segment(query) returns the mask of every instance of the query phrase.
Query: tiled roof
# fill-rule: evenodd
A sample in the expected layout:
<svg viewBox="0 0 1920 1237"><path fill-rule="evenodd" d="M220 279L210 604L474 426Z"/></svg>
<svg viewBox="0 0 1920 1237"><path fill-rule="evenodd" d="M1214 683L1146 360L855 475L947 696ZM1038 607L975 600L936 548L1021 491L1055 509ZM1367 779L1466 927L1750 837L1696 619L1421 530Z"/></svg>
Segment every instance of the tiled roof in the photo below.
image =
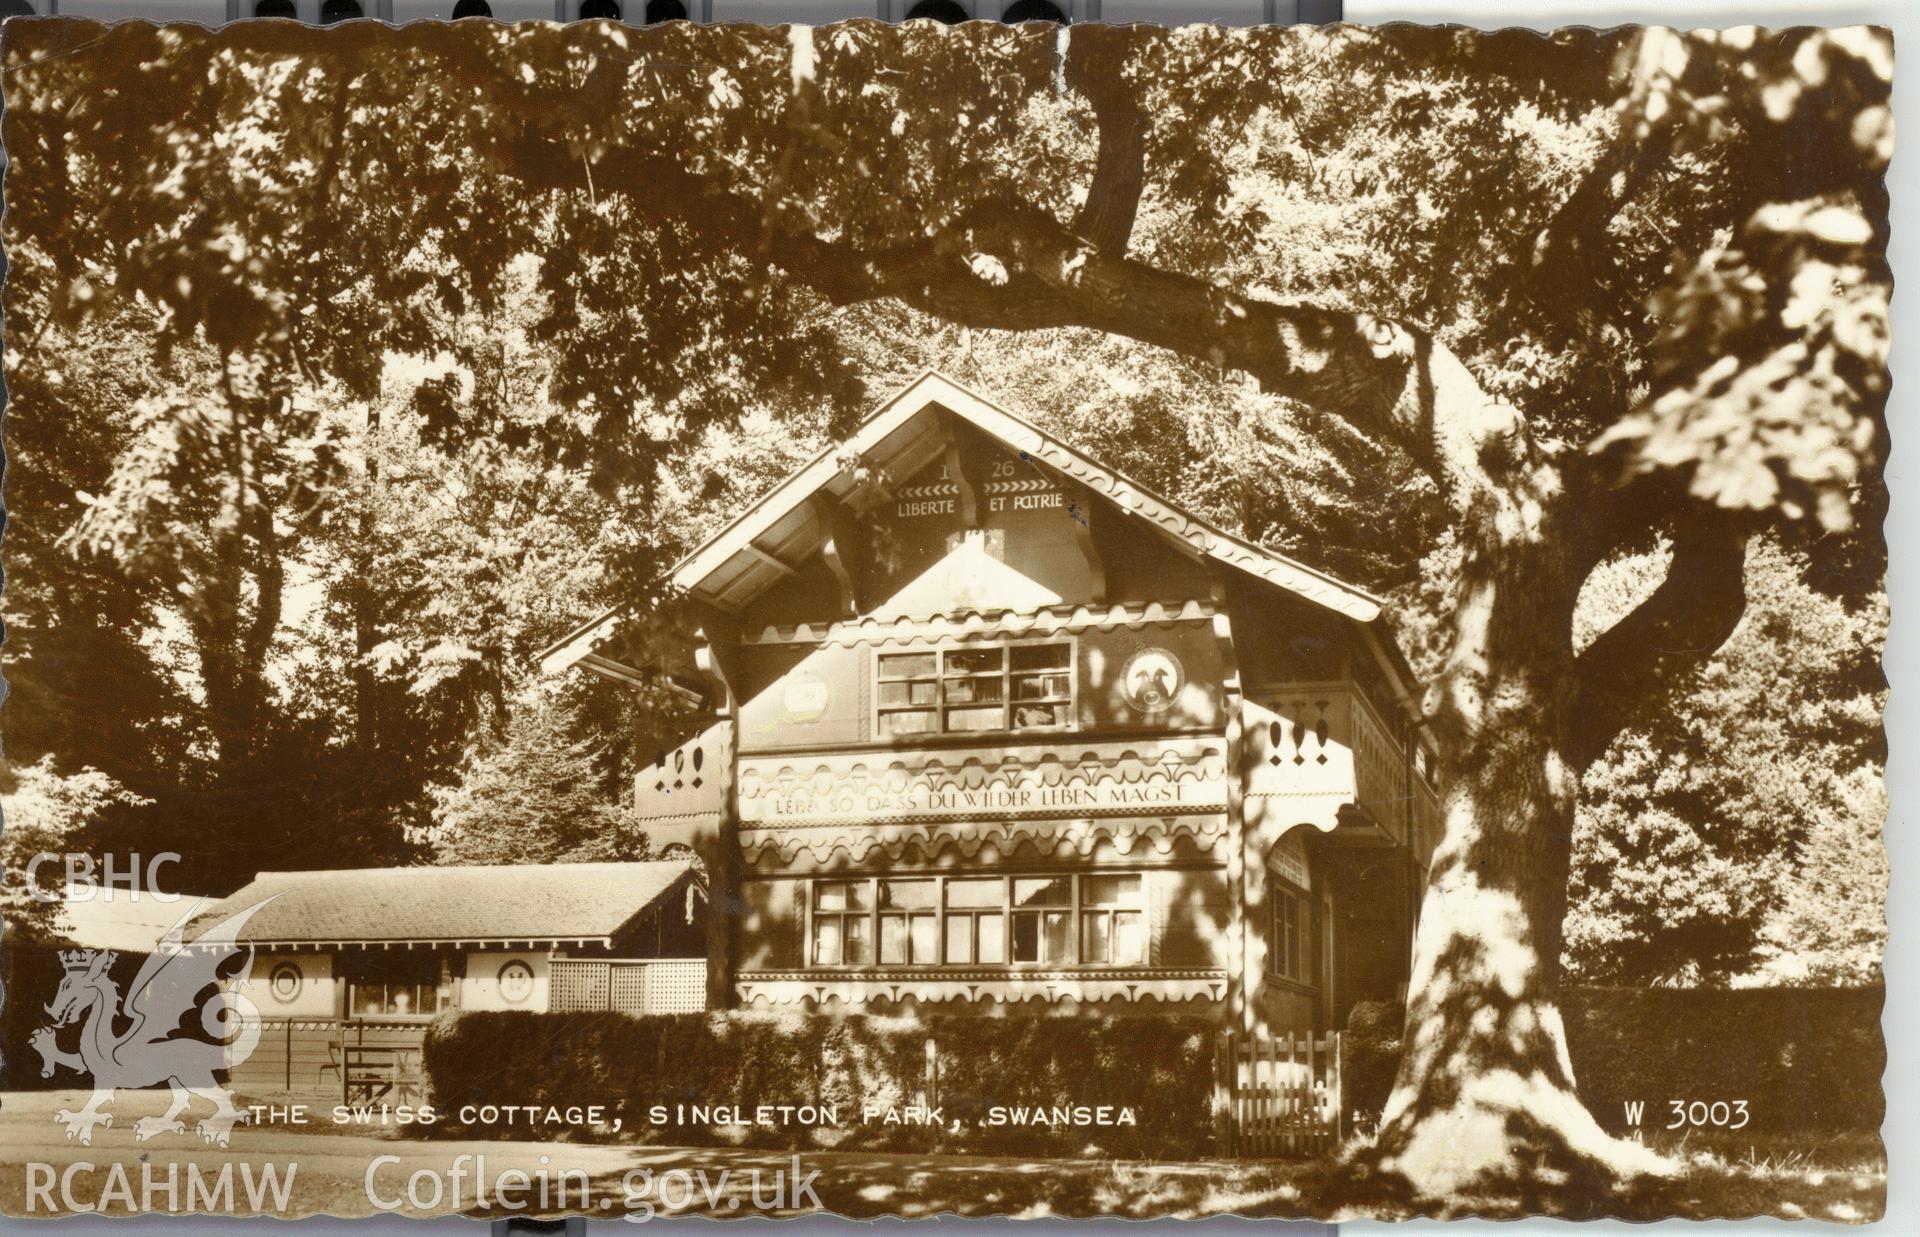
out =
<svg viewBox="0 0 1920 1237"><path fill-rule="evenodd" d="M606 940L660 898L693 867L688 860L650 862L383 868L264 873L196 919L195 931L264 901L242 930L241 939L256 943L374 943L411 941Z"/></svg>
<svg viewBox="0 0 1920 1237"><path fill-rule="evenodd" d="M143 953L154 953L160 939L173 929L198 900L189 894L163 901L150 894L132 896L127 890L66 887L59 921L55 926L56 934L64 941L81 947Z"/></svg>

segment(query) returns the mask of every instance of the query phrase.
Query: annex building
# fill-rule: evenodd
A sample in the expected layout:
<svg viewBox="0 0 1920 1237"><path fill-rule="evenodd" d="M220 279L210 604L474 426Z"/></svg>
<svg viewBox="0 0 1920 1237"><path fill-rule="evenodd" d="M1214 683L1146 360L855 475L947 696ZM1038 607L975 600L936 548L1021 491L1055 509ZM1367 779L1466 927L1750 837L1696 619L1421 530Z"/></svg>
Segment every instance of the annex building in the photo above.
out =
<svg viewBox="0 0 1920 1237"><path fill-rule="evenodd" d="M1353 1002L1403 994L1422 876L1440 828L1429 757L1409 722L1411 678L1381 620L1381 602L1340 581L1215 528L977 394L930 372L875 410L856 432L774 488L674 570L671 583L695 618L698 683L680 741L641 773L634 791L656 846L683 841L702 855L712 893L706 944L709 1005L861 1011L1099 1012L1214 1011L1228 1024L1281 1031L1339 1026ZM635 682L646 678L623 637L629 614L619 609L580 626L542 656L549 673L576 668Z"/></svg>
<svg viewBox="0 0 1920 1237"><path fill-rule="evenodd" d="M247 947L249 995L260 1017L257 1043L231 1067L234 1084L251 1092L338 1096L348 1103L416 1102L425 1094L421 1049L434 1018L453 1011L681 1013L705 1009L705 894L690 860L352 869L259 873L252 882L195 917L195 933L231 917L241 924L235 941Z"/></svg>

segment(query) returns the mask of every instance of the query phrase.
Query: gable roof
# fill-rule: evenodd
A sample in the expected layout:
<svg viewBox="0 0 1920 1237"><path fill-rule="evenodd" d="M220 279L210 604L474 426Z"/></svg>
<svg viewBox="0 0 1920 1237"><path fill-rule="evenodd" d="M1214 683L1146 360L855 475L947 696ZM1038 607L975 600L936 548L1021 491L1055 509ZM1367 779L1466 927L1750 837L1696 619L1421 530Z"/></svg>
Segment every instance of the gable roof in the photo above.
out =
<svg viewBox="0 0 1920 1237"><path fill-rule="evenodd" d="M1211 525L1122 474L1101 465L1008 410L964 388L936 371L927 371L881 405L851 436L821 452L680 562L668 577L675 588L723 610L737 611L762 592L785 581L828 537L825 521L812 500L823 493L843 502L857 500L859 485L847 465L854 459L888 480L888 489L905 482L943 452L948 431L941 413L949 413L1067 479L1189 550L1304 598L1365 626L1381 617L1381 600L1332 576ZM597 654L619 623L625 607L618 607L577 626L539 655L543 672L556 673L580 662L608 674L623 668Z"/></svg>
<svg viewBox="0 0 1920 1237"><path fill-rule="evenodd" d="M852 456L897 484L906 481L945 450L946 428L937 414L943 408L1012 449L1077 482L1130 515L1143 520L1186 547L1366 624L1380 615L1381 601L1317 570L1214 527L1129 478L1099 464L1015 414L963 388L938 372L928 371L884 403L848 438L815 457L676 566L670 580L680 590L731 611L783 579L825 539L825 530L808 501L819 491L847 500L857 486L844 464Z"/></svg>
<svg viewBox="0 0 1920 1237"><path fill-rule="evenodd" d="M613 936L672 889L693 867L689 860L643 862L381 868L259 873L253 881L195 919L196 930L264 902L242 928L239 939L255 944L378 944L443 942L576 941L610 944Z"/></svg>

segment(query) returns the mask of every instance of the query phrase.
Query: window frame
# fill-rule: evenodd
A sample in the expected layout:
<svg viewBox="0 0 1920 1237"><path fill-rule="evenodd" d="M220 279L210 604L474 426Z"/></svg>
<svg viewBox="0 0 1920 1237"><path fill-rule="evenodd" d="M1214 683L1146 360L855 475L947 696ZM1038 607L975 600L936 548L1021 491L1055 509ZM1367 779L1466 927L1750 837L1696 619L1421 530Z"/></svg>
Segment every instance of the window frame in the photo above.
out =
<svg viewBox="0 0 1920 1237"><path fill-rule="evenodd" d="M940 966L1011 966L1007 877L1003 876L973 876L945 877L939 883L938 907L941 956ZM998 900L991 906L953 906L949 891L956 881L967 883L997 883L1000 887ZM980 959L981 922L990 918L999 922L999 960ZM949 958L953 923L966 923L968 959L955 962Z"/></svg>
<svg viewBox="0 0 1920 1237"><path fill-rule="evenodd" d="M1078 729L1078 637L1067 635L957 642L921 648L872 648L869 681L872 686L870 714L871 734L876 741L907 742L927 738L949 739L991 735L1068 733ZM948 683L956 681L988 681L998 683L1001 725L974 729L948 727L949 711L981 707L980 702L948 701ZM1021 701L1014 697L1014 683L1021 675L1042 675L1065 672L1068 686L1064 697L1050 693L1041 699ZM885 683L931 683L934 695L931 704L885 704L882 698ZM1017 668L1014 664L1016 649L1063 646L1067 655L1064 667ZM1001 655L998 672L948 672L950 655L996 651ZM1041 725L1016 725L1015 707L1022 704L1064 707L1064 722ZM931 675L884 675L885 659L925 655L934 658ZM934 725L926 730L892 731L885 729L886 716L931 713Z"/></svg>
<svg viewBox="0 0 1920 1237"><path fill-rule="evenodd" d="M937 965L944 951L942 899L945 885L937 876L906 875L875 877L875 897L874 901L875 929L873 954L875 966L900 966ZM932 896L928 904L888 906L884 901L884 889L887 884L925 884L932 887ZM915 957L913 929L917 920L931 921L933 925L932 948L936 958L930 964ZM886 960L887 928L889 920L899 922L900 942L904 956L902 960L890 962Z"/></svg>
<svg viewBox="0 0 1920 1237"><path fill-rule="evenodd" d="M1007 906L1007 936L1006 945L1007 965L1031 968L1072 966L1083 965L1078 935L1080 892L1080 873L1055 874L1039 873L1009 876L1006 888ZM1018 924L1022 919L1035 922L1036 955L1045 955L1048 938L1048 920L1055 915L1064 917L1067 959L1053 959L1042 956L1023 961L1017 957ZM1066 899L1061 902L1022 904L1015 899L1018 883L1023 880L1052 881L1062 879L1067 882Z"/></svg>
<svg viewBox="0 0 1920 1237"><path fill-rule="evenodd" d="M384 949L376 950L348 951L349 956L342 958L334 976L345 986L345 1018L350 1021L430 1020L450 1006L450 997L441 991L439 958L434 950ZM361 1012L359 998L363 992L375 988L381 989L383 1008L391 1008L397 990L410 990L415 998L413 1007L407 1012ZM381 969L402 970L406 968L390 966L397 959L425 960L419 969L431 977L427 979L370 978L368 972L378 973ZM431 1008L426 1006L423 996L432 1000Z"/></svg>
<svg viewBox="0 0 1920 1237"><path fill-rule="evenodd" d="M1152 966L1151 871L1147 869L990 873L904 873L804 877L803 970L816 971L967 969L987 968L1015 972L1041 970L1132 971ZM1088 916L1104 916L1111 925L1118 914L1138 914L1140 951L1134 962L1087 961L1086 937ZM1039 938L1044 949L1046 913L1065 915L1068 958L1021 961L1015 959L1016 918L1023 913L1038 919ZM930 911L880 906L882 881L927 881L935 887ZM1139 882L1135 902L1090 904L1084 886L1087 880L1107 877L1132 878ZM1014 901L1016 880L1066 880L1067 900L1022 908ZM948 890L953 883L985 881L998 882L1000 897L994 906L950 906ZM893 914L906 918L906 961L882 961L882 919ZM819 905L821 885L864 885L864 907L822 910ZM914 917L932 918L935 960L914 960L910 924ZM978 962L981 918L996 918L1000 925L1000 962ZM866 961L845 962L846 919L864 919L868 945ZM818 923L828 918L840 921L840 961L826 962L819 959ZM949 958L950 923L966 919L970 961L954 961Z"/></svg>
<svg viewBox="0 0 1920 1237"><path fill-rule="evenodd" d="M1120 967L1142 965L1149 951L1147 936L1148 912L1148 889L1145 873L1093 873L1095 879L1105 876L1121 879L1134 876L1138 883L1131 900L1097 903L1092 902L1083 888L1084 878L1076 883L1075 897L1076 911L1076 947L1083 965L1116 966ZM1120 917L1124 915L1134 915L1139 933L1140 960L1133 962L1115 961L1112 957L1121 939L1119 933ZM1088 932L1090 924L1105 922L1109 958L1105 960L1089 960Z"/></svg>
<svg viewBox="0 0 1920 1237"><path fill-rule="evenodd" d="M873 933L877 930L876 911L873 901L878 893L873 878L834 877L809 881L806 950L810 959L818 955L819 949L818 931L821 922L831 919L839 928L838 945L839 961L819 965L838 968L875 965L872 959L878 957L878 946ZM820 885L865 885L865 904L855 907L850 896L846 906L824 910L820 906ZM849 919L866 920L867 961L846 962L848 934L846 926Z"/></svg>
<svg viewBox="0 0 1920 1237"><path fill-rule="evenodd" d="M1264 918L1266 943L1265 971L1274 978L1306 988L1318 988L1318 904L1310 891L1301 888L1269 868L1267 874L1268 886ZM1286 911L1290 908L1294 911L1291 924L1287 922Z"/></svg>

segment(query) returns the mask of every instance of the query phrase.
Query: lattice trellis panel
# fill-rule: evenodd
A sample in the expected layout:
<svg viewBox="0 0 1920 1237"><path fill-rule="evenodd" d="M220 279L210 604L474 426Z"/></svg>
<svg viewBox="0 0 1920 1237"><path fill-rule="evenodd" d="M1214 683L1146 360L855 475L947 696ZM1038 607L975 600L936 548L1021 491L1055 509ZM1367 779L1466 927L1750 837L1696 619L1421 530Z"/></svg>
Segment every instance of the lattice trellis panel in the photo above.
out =
<svg viewBox="0 0 1920 1237"><path fill-rule="evenodd" d="M573 961L555 960L552 965L550 1006L552 1011L560 1013L596 1011L608 1008L610 964L597 961Z"/></svg>
<svg viewBox="0 0 1920 1237"><path fill-rule="evenodd" d="M638 960L556 959L552 964L550 1010L559 1013L609 1010L632 1015L700 1012L706 1008L706 963L700 959Z"/></svg>
<svg viewBox="0 0 1920 1237"><path fill-rule="evenodd" d="M706 962L702 959L660 961L650 964L646 1012L653 1014L670 1014L700 1012L706 1008Z"/></svg>
<svg viewBox="0 0 1920 1237"><path fill-rule="evenodd" d="M648 1013L648 963L614 963L611 970L610 1008L618 1012L638 1015Z"/></svg>

